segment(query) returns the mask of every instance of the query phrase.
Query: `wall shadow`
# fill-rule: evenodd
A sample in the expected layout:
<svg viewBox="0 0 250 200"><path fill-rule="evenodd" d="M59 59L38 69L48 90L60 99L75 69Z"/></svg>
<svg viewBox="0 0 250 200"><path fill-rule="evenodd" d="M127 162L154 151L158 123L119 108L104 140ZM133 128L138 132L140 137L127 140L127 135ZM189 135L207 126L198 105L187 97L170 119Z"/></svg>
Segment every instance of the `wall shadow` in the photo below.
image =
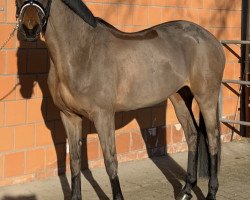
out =
<svg viewBox="0 0 250 200"><path fill-rule="evenodd" d="M151 110L151 112L145 112L145 109L139 109L141 110L127 112L127 116L123 122L122 126L124 126L131 122L134 118L138 122L144 142L146 146L147 153L149 157L166 178L167 181L172 185L174 193L175 199L181 191L184 185L183 186L180 180L185 182L187 173L167 152L168 144L167 146L168 141L167 134L169 134L167 131L167 123L166 125L167 120L166 116L167 106L167 101L162 103L151 108L145 108ZM197 186L193 188L194 195L200 200L205 199L204 195L200 188ZM147 119L151 119L151 121L147 123ZM116 127L117 130L122 127ZM159 118L159 113L161 113Z"/></svg>
<svg viewBox="0 0 250 200"><path fill-rule="evenodd" d="M21 195L23 196L15 196L17 197L11 196L5 196L0 200L37 200L37 197L34 195L29 195L25 196Z"/></svg>

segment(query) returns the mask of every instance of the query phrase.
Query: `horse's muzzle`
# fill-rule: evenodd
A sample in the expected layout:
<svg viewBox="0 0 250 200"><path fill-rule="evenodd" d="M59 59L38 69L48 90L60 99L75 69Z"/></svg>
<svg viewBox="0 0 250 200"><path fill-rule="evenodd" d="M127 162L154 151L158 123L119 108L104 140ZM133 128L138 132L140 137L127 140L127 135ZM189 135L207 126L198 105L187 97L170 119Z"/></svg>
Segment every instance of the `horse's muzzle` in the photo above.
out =
<svg viewBox="0 0 250 200"><path fill-rule="evenodd" d="M34 28L33 29L29 29L23 24L22 24L19 29L21 34L22 34L23 39L30 42L34 42L38 40L40 32L41 32L41 27L38 25L34 26Z"/></svg>

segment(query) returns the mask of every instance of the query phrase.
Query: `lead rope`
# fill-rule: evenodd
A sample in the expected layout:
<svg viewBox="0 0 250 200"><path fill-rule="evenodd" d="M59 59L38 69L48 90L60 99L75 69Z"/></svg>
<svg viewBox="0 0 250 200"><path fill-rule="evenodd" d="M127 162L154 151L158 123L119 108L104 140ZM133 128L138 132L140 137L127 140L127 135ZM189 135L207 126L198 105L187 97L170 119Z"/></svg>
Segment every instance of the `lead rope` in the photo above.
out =
<svg viewBox="0 0 250 200"><path fill-rule="evenodd" d="M11 39L13 37L14 37L16 31L18 30L19 26L19 22L17 22L16 25L12 31L7 39L7 41L6 39L0 47L0 51L4 48Z"/></svg>

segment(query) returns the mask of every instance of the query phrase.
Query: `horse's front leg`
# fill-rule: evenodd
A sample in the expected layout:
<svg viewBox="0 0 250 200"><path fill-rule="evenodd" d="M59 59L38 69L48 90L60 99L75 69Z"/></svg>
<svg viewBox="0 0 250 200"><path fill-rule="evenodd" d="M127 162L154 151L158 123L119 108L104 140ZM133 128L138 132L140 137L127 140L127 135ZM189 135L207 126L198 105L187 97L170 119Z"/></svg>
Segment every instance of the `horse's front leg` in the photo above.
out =
<svg viewBox="0 0 250 200"><path fill-rule="evenodd" d="M105 111L101 110L96 113L94 117L94 123L98 133L103 153L106 170L109 176L112 188L113 195L113 199L116 200L123 200L123 196L121 190L119 180L117 173L118 165L116 152L115 139L114 113L113 112Z"/></svg>
<svg viewBox="0 0 250 200"><path fill-rule="evenodd" d="M67 114L67 115L62 112L61 111L61 116L66 132L68 140L69 146L70 157L70 161L72 188L72 195L71 200L81 200L81 172L80 174L81 166L81 142L80 142L82 130L82 118L76 115L72 114Z"/></svg>

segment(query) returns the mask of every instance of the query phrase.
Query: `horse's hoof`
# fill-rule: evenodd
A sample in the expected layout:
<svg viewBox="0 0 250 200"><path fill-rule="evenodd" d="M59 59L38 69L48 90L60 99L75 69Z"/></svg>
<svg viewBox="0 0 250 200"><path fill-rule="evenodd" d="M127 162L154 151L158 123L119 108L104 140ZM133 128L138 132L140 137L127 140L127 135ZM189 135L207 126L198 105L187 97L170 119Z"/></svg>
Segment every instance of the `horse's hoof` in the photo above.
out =
<svg viewBox="0 0 250 200"><path fill-rule="evenodd" d="M123 196L122 195L118 195L114 197L113 200L124 200Z"/></svg>
<svg viewBox="0 0 250 200"><path fill-rule="evenodd" d="M216 197L214 195L210 194L208 194L206 198L206 200L216 200Z"/></svg>
<svg viewBox="0 0 250 200"><path fill-rule="evenodd" d="M181 194L183 193L179 194L176 200L191 200L192 199L192 195L187 193Z"/></svg>
<svg viewBox="0 0 250 200"><path fill-rule="evenodd" d="M79 195L74 195L76 196L72 196L71 200L82 200L82 197Z"/></svg>

